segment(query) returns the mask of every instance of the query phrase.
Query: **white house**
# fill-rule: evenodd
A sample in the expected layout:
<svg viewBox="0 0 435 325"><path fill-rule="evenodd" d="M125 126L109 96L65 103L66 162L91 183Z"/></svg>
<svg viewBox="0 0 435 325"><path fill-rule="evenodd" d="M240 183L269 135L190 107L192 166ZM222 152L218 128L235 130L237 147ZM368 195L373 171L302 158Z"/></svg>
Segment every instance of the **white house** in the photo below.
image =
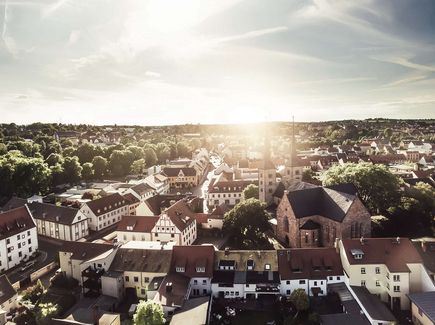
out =
<svg viewBox="0 0 435 325"><path fill-rule="evenodd" d="M16 289L13 287L8 278L6 275L1 275L0 278L0 315L2 311L8 313L17 307L17 297L18 297ZM0 322L1 324L1 320L0 318Z"/></svg>
<svg viewBox="0 0 435 325"><path fill-rule="evenodd" d="M58 206L50 204L35 202L27 204L30 211L33 217L36 221L38 234L41 235L57 239L68 241L76 241L89 235L88 220L81 210L69 207Z"/></svg>
<svg viewBox="0 0 435 325"><path fill-rule="evenodd" d="M81 209L86 217L88 218L89 228L94 231L98 231L106 228L120 221L122 215L125 215L129 213L129 208L128 203L124 197L118 193L115 193L86 203L84 203Z"/></svg>
<svg viewBox="0 0 435 325"><path fill-rule="evenodd" d="M282 295L290 296L295 289L302 289L310 296L323 296L328 294L328 284L344 282L344 276L340 256L335 248L300 248L296 249L278 250L278 259L280 278L280 291Z"/></svg>
<svg viewBox="0 0 435 325"><path fill-rule="evenodd" d="M37 231L35 221L26 205L1 213L0 214L0 272L7 270L29 259L31 255L37 251L38 247Z"/></svg>

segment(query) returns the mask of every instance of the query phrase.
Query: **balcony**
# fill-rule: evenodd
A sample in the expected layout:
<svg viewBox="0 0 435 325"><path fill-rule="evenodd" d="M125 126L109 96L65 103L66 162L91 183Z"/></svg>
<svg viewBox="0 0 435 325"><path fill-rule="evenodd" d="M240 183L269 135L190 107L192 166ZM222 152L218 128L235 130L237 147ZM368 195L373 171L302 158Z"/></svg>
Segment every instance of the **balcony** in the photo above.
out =
<svg viewBox="0 0 435 325"><path fill-rule="evenodd" d="M257 285L255 289L255 292L260 293L278 293L280 290L278 286L276 285Z"/></svg>
<svg viewBox="0 0 435 325"><path fill-rule="evenodd" d="M104 274L104 270L100 269L92 269L89 265L89 267L82 271L82 277L90 278L95 279L99 279Z"/></svg>

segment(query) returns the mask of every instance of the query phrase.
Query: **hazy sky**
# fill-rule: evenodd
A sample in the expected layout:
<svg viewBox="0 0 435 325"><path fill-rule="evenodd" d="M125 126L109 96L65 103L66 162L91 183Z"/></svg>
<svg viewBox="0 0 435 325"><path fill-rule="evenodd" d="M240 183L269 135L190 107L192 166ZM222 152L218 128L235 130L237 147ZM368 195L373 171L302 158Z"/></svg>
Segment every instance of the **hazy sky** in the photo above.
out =
<svg viewBox="0 0 435 325"><path fill-rule="evenodd" d="M246 122L281 120L315 120L376 117L407 118L435 118L435 0L299 0L150 0L0 0L0 122L27 123L37 121L84 123L150 124Z"/></svg>

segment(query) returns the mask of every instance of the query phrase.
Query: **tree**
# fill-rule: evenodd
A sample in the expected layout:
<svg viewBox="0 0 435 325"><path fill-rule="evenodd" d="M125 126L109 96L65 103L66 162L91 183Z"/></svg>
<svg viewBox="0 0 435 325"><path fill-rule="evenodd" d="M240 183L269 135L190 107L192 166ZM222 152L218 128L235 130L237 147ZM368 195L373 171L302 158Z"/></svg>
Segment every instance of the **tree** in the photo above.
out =
<svg viewBox="0 0 435 325"><path fill-rule="evenodd" d="M311 168L304 171L303 170L302 181L305 182L310 183L316 185L321 185L321 181L320 181L316 178L316 174Z"/></svg>
<svg viewBox="0 0 435 325"><path fill-rule="evenodd" d="M44 287L39 279L38 279L37 283L33 286L27 288L24 293L22 299L26 301L30 301L33 305L34 304L37 302L44 292Z"/></svg>
<svg viewBox="0 0 435 325"><path fill-rule="evenodd" d="M258 186L254 184L249 184L243 191L243 196L245 200L252 198L257 199L259 198L259 188Z"/></svg>
<svg viewBox="0 0 435 325"><path fill-rule="evenodd" d="M161 305L152 301L140 301L137 307L136 312L133 317L133 321L135 325L163 325L165 322L163 309Z"/></svg>
<svg viewBox="0 0 435 325"><path fill-rule="evenodd" d="M106 173L107 173L107 169L108 165L107 159L101 156L95 156L92 161L95 179L96 178L101 180Z"/></svg>
<svg viewBox="0 0 435 325"><path fill-rule="evenodd" d="M38 325L41 325L50 324L52 318L56 316L59 310L58 305L57 305L50 302L49 303L45 303L39 304L37 309L36 316L36 320Z"/></svg>
<svg viewBox="0 0 435 325"><path fill-rule="evenodd" d="M122 176L127 175L130 171L131 166L134 160L134 156L133 153L127 150L114 150L110 156L109 163L108 167L111 172L113 176Z"/></svg>
<svg viewBox="0 0 435 325"><path fill-rule="evenodd" d="M128 150L133 153L134 159L135 161L144 158L144 152L143 148L142 148L138 146L128 146L127 149Z"/></svg>
<svg viewBox="0 0 435 325"><path fill-rule="evenodd" d="M307 295L304 289L295 289L291 294L289 299L291 303L296 307L297 312L294 318L297 318L299 312L308 310L309 306L309 300Z"/></svg>
<svg viewBox="0 0 435 325"><path fill-rule="evenodd" d="M83 180L88 181L92 180L94 177L94 172L92 163L88 162L82 165L82 176Z"/></svg>
<svg viewBox="0 0 435 325"><path fill-rule="evenodd" d="M176 148L178 157L188 157L190 152L188 145L183 142L178 142Z"/></svg>
<svg viewBox="0 0 435 325"><path fill-rule="evenodd" d="M147 167L151 167L155 165L157 162L157 157L155 152L154 149L150 148L146 148L144 149L145 159Z"/></svg>
<svg viewBox="0 0 435 325"><path fill-rule="evenodd" d="M390 128L385 128L384 130L384 134L385 138L390 139L393 133L392 129Z"/></svg>
<svg viewBox="0 0 435 325"><path fill-rule="evenodd" d="M162 164L166 162L166 160L170 158L171 154L171 150L169 146L167 144L163 143L158 143L156 146L156 153L158 161L158 162Z"/></svg>
<svg viewBox="0 0 435 325"><path fill-rule="evenodd" d="M136 174L142 174L145 168L145 161L142 157L142 159L137 160L132 163L131 168L131 173Z"/></svg>
<svg viewBox="0 0 435 325"><path fill-rule="evenodd" d="M386 214L389 208L398 204L400 197L400 184L399 179L388 170L386 166L377 164L364 163L360 164L346 163L348 164L333 166L322 175L323 185L327 186L346 183L351 183L357 188L359 196L372 214Z"/></svg>
<svg viewBox="0 0 435 325"><path fill-rule="evenodd" d="M51 153L45 160L47 164L51 167L56 165L57 164L63 164L63 160L64 160L62 155L60 154L55 153Z"/></svg>
<svg viewBox="0 0 435 325"><path fill-rule="evenodd" d="M259 248L269 244L265 232L271 229L269 222L268 223L269 217L265 210L265 205L258 200L253 198L251 198L238 204L231 210L225 214L224 219L223 231L233 239L235 244L244 248Z"/></svg>
<svg viewBox="0 0 435 325"><path fill-rule="evenodd" d="M101 148L92 144L86 143L84 143L79 146L76 151L76 154L79 159L80 163L92 162L93 158L98 155L102 155L103 153Z"/></svg>
<svg viewBox="0 0 435 325"><path fill-rule="evenodd" d="M72 156L74 157L66 157L62 166L64 171L64 181L70 184L74 184L78 183L81 179L82 168L79 162L79 160L77 156Z"/></svg>

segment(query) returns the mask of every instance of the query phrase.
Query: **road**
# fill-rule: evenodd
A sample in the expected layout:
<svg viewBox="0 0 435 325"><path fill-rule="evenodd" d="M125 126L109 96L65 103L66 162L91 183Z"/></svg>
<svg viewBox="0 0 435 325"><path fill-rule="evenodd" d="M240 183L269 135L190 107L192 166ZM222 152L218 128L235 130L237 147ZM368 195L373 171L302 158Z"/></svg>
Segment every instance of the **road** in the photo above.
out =
<svg viewBox="0 0 435 325"><path fill-rule="evenodd" d="M192 189L192 193L196 196L204 199L203 205L203 209L204 213L208 213L208 210L206 196L210 182L214 174L215 169L220 166L221 162L222 164L222 159L218 156L211 156L210 159L211 165L213 166L211 170L208 172L206 177L203 183L199 185Z"/></svg>

